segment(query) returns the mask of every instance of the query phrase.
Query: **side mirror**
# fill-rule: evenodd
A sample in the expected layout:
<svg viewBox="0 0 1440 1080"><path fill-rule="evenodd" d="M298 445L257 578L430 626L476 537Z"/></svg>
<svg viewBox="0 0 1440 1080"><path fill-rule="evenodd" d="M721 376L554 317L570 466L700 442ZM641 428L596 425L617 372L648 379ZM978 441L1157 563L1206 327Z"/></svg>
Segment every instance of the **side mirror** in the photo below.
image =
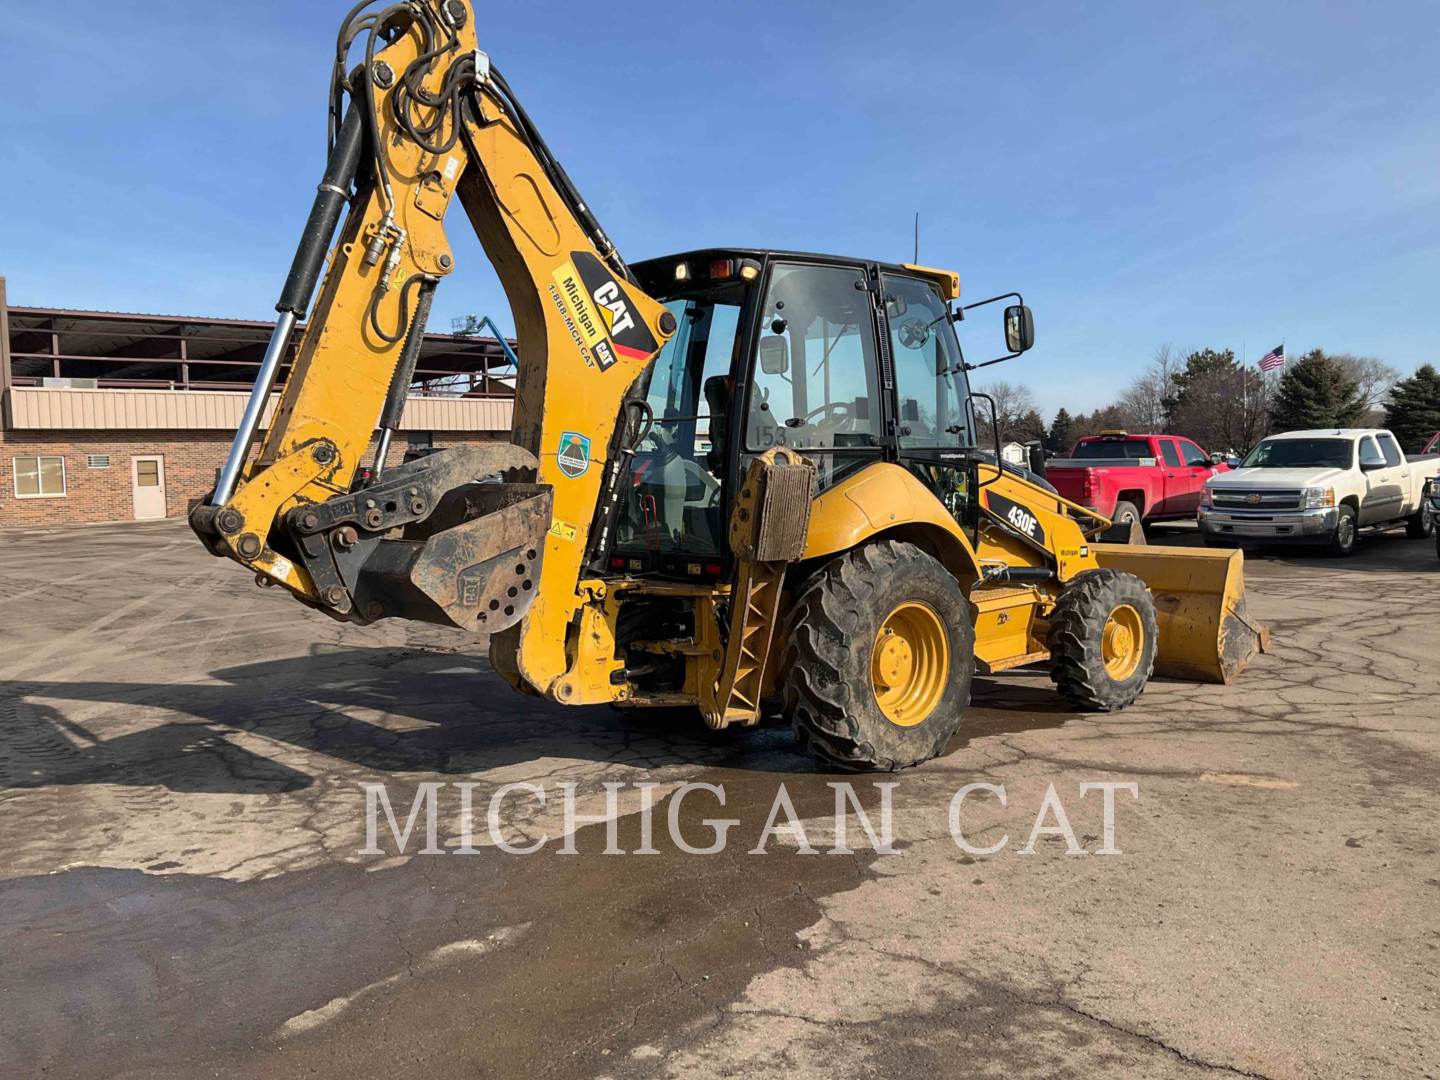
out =
<svg viewBox="0 0 1440 1080"><path fill-rule="evenodd" d="M1225 460L1225 456L1219 452L1213 452L1209 455L1209 459L1212 464L1222 464Z"/></svg>
<svg viewBox="0 0 1440 1080"><path fill-rule="evenodd" d="M1360 461L1360 469L1364 472L1370 472L1377 471L1386 467L1384 460L1378 461L1370 460L1372 461Z"/></svg>
<svg viewBox="0 0 1440 1080"><path fill-rule="evenodd" d="M786 373L789 367L788 344L784 336L778 335L763 335L759 342L759 355L762 371L767 374L782 375Z"/></svg>
<svg viewBox="0 0 1440 1080"><path fill-rule="evenodd" d="M1021 353L1030 349L1034 343L1034 333L1033 316L1027 305L1010 305L1004 309L1004 323L1007 348L1012 353Z"/></svg>

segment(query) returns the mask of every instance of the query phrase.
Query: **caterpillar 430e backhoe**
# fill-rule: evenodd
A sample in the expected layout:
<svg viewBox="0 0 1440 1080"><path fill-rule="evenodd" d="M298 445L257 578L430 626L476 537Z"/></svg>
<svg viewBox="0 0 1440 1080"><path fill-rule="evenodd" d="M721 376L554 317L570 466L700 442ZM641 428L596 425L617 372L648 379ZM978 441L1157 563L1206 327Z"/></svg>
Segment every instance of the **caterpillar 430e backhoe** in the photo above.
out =
<svg viewBox="0 0 1440 1080"><path fill-rule="evenodd" d="M1154 671L1227 682L1263 643L1264 632L1245 617L1240 553L1097 544L1108 523L977 445L973 401L957 336L959 280L954 272L871 260L760 250L710 249L626 265L499 71L477 46L475 16L468 0L403 0L385 8L363 3L344 20L337 47L327 167L277 309L280 317L217 488L190 518L206 546L333 617L356 622L408 617L489 636L491 665L518 689L570 704L690 705L712 726L751 725L776 707L791 719L803 747L839 767L899 768L938 754L961 726L973 673L1047 662L1060 692L1081 707L1110 711L1134 701ZM458 197L511 301L520 354L511 442L458 447L386 469L435 288L454 266L443 223ZM251 453L298 320L305 316L323 269L323 282L257 455ZM1016 295L1003 314L1009 353L1031 347L1031 315ZM378 431L373 470L361 468Z"/></svg>

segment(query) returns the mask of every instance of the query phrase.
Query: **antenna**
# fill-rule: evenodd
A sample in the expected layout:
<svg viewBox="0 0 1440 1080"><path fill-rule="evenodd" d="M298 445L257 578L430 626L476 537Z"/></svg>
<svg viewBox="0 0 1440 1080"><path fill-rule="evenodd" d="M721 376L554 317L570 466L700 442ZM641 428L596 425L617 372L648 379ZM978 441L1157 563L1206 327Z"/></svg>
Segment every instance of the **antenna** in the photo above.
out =
<svg viewBox="0 0 1440 1080"><path fill-rule="evenodd" d="M913 264L919 264L919 245L920 225L919 227L920 216L917 210L914 216L914 255L912 261Z"/></svg>

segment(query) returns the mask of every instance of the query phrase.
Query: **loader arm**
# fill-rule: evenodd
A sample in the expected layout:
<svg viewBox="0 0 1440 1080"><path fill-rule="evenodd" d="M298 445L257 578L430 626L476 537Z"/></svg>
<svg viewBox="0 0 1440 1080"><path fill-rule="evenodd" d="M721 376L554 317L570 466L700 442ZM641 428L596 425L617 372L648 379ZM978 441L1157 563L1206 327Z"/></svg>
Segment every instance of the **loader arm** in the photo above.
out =
<svg viewBox="0 0 1440 1080"><path fill-rule="evenodd" d="M626 451L645 422L636 383L676 326L669 311L642 292L502 77L477 46L474 13L467 0L408 0L382 8L361 5L340 31L329 162L279 305L280 318L217 489L190 517L206 546L335 617L360 622L397 615L497 634L497 667L543 693L566 669L566 630L594 588L581 582L608 542ZM443 222L456 196L500 279L513 310L520 354L511 442L452 449L388 470L383 459L404 407L434 289L455 267ZM288 341L309 303L323 263L324 275L272 420L263 418ZM374 480L360 487L355 480L378 430ZM352 44L366 56L352 73L343 68ZM261 426L266 428L257 456L249 456Z"/></svg>

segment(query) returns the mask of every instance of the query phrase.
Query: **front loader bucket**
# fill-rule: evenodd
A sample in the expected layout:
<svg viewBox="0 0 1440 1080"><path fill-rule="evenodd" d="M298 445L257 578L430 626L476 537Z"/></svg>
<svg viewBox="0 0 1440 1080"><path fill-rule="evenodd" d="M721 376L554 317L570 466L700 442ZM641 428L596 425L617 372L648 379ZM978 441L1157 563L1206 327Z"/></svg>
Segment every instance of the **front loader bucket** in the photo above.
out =
<svg viewBox="0 0 1440 1080"><path fill-rule="evenodd" d="M1156 672L1161 675L1228 685L1257 653L1268 651L1270 632L1246 614L1242 551L1095 543L1091 548L1102 567L1135 574L1145 582L1154 597L1159 633Z"/></svg>

